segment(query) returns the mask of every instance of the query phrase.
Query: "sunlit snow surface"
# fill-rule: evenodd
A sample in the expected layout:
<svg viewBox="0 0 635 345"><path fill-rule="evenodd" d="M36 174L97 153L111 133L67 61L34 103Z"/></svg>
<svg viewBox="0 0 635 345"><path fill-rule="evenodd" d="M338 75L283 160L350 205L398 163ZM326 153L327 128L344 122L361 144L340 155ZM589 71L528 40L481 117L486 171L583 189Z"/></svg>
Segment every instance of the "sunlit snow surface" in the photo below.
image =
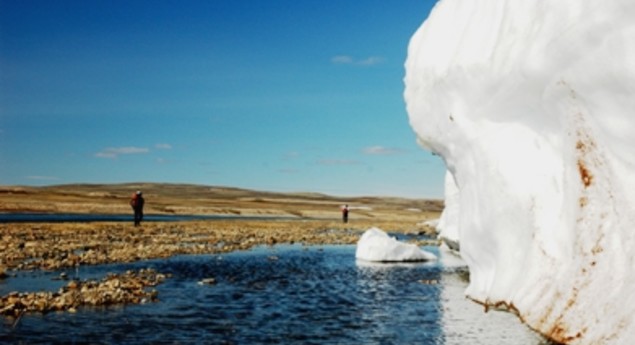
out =
<svg viewBox="0 0 635 345"><path fill-rule="evenodd" d="M446 211L441 220L442 234L460 241L461 254L470 267L471 281L466 294L483 303L505 305L518 312L521 318L532 327L560 342L587 344L625 344L635 336L635 259L635 22L635 4L632 0L538 1L482 0L441 0L410 42L406 64L405 95L410 121L421 145L442 157L450 175L446 184L454 184Z"/></svg>
<svg viewBox="0 0 635 345"><path fill-rule="evenodd" d="M374 262L403 262L435 260L437 256L419 248L417 245L398 241L380 229L376 228L370 228L360 238L357 245L356 252L356 259Z"/></svg>

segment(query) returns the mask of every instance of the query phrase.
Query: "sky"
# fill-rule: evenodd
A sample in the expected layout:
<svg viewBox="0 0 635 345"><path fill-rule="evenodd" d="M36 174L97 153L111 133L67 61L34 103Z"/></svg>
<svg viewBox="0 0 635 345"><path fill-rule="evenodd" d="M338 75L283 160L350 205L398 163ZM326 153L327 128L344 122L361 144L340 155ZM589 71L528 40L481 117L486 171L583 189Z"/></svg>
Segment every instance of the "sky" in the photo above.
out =
<svg viewBox="0 0 635 345"><path fill-rule="evenodd" d="M428 15L436 0L357 0L325 1L318 0L100 1L0 0L0 185L43 185L80 183L160 182L201 184L283 192L316 192L342 196L397 196L413 198L443 198L444 167L442 160L419 147L409 125L403 97L404 66L409 39Z"/></svg>

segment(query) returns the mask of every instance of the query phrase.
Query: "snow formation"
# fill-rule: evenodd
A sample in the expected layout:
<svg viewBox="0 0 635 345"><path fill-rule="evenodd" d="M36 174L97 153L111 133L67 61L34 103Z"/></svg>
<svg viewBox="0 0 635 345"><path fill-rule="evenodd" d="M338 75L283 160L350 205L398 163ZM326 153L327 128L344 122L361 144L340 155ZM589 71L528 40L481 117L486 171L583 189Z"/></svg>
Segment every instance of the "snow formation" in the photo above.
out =
<svg viewBox="0 0 635 345"><path fill-rule="evenodd" d="M445 206L438 224L437 224L436 228L439 233L439 237L449 247L454 250L459 250L459 235L458 224L455 219L458 219L459 209L458 211L459 203L459 192L456 186L453 175L446 171L445 182L445 200L444 202Z"/></svg>
<svg viewBox="0 0 635 345"><path fill-rule="evenodd" d="M444 235L460 240L460 253L471 269L471 282L465 293L479 302L509 308L531 327L559 342L579 344L625 344L635 336L635 86L635 0L595 0L523 1L501 0L441 0L410 41L406 63L405 98L411 123L421 145L442 157L448 170L449 199L440 225Z"/></svg>
<svg viewBox="0 0 635 345"><path fill-rule="evenodd" d="M356 252L356 258L361 260L379 262L423 261L435 260L436 256L419 248L419 247L413 244L400 242L390 236L380 229L376 228L370 228L363 234L358 242Z"/></svg>

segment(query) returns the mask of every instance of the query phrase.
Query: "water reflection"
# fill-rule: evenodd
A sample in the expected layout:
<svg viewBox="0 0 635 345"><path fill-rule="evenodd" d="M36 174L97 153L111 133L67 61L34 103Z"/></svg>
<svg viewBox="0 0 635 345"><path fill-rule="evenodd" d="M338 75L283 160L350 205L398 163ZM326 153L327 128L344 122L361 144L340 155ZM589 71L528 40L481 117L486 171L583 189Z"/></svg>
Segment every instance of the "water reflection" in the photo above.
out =
<svg viewBox="0 0 635 345"><path fill-rule="evenodd" d="M443 309L442 316L440 321L445 334L444 339L444 344L451 345L476 344L496 345L519 344L550 344L546 340L523 325L515 315L506 312L490 310L487 314L482 306L466 299L464 292L467 286L464 263L449 251L444 250L439 253L447 274L441 275L441 284L442 288L440 299Z"/></svg>

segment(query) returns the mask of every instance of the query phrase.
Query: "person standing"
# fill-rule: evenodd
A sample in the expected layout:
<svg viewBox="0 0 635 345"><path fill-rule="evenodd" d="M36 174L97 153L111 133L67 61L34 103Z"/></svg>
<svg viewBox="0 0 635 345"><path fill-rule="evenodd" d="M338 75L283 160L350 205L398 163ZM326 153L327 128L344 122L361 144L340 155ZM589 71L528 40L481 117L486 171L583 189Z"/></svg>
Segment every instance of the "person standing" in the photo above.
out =
<svg viewBox="0 0 635 345"><path fill-rule="evenodd" d="M139 226L143 218L143 212L144 202L145 202L143 197L141 191L137 191L133 196L131 199L130 204L134 212L134 226Z"/></svg>
<svg viewBox="0 0 635 345"><path fill-rule="evenodd" d="M348 216L349 210L348 205L344 205L342 208L342 212L343 222L346 223L348 222Z"/></svg>

